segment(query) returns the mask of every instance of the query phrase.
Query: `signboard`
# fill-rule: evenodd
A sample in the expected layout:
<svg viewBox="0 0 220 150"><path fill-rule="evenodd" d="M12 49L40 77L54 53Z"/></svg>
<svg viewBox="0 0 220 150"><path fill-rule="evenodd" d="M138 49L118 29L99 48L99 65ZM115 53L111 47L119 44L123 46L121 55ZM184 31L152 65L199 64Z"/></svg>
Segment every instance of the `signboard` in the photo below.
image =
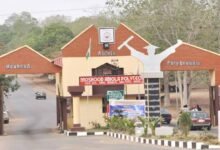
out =
<svg viewBox="0 0 220 150"><path fill-rule="evenodd" d="M6 67L4 68L9 69L31 69L32 68L30 64L8 64L4 66Z"/></svg>
<svg viewBox="0 0 220 150"><path fill-rule="evenodd" d="M107 98L108 102L110 100L117 100L124 99L124 91L122 90L115 90L113 91L107 91Z"/></svg>
<svg viewBox="0 0 220 150"><path fill-rule="evenodd" d="M100 43L114 43L115 41L115 39L114 28L99 28L99 33Z"/></svg>
<svg viewBox="0 0 220 150"><path fill-rule="evenodd" d="M80 86L91 85L115 85L132 84L143 84L143 80L140 75L124 75L122 76L83 76L79 78L79 84Z"/></svg>
<svg viewBox="0 0 220 150"><path fill-rule="evenodd" d="M201 64L201 62L194 60L187 61L179 60L178 61L170 60L171 61L167 61L167 65L176 66L200 66Z"/></svg>
<svg viewBox="0 0 220 150"><path fill-rule="evenodd" d="M114 101L109 101L109 115L110 117L115 116L121 116L132 119L137 118L139 116L145 117L145 100L120 100L116 101L112 100Z"/></svg>

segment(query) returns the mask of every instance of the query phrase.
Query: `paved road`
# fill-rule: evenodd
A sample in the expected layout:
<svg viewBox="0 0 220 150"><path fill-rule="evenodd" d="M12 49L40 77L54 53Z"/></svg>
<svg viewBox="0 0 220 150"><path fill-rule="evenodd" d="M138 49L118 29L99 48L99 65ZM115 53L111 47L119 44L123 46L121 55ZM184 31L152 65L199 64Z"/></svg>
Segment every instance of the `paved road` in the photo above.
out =
<svg viewBox="0 0 220 150"><path fill-rule="evenodd" d="M44 88L38 85L34 87L29 80L20 77L19 81L21 85L21 88L10 96L9 98L5 99L11 117L9 125L5 125L5 131L6 135L0 137L0 149L3 150L74 150L72 149L79 150L119 150L144 150L149 149L156 150L167 149L171 149L171 148L142 144L128 142L126 141L115 139L105 136L99 136L77 137L68 137L62 134L59 134L56 129L56 121L55 98L55 94L46 90L48 99L46 100L35 100L34 93L36 91L42 90Z"/></svg>

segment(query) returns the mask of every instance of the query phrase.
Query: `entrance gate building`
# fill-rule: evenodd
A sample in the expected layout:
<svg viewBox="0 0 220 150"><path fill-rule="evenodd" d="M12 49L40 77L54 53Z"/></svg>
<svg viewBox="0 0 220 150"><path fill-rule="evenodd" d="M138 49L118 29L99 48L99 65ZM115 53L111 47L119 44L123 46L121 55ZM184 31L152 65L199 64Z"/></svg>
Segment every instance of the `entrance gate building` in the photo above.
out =
<svg viewBox="0 0 220 150"><path fill-rule="evenodd" d="M101 88L97 86L90 85L82 86L79 81L81 76L96 76L100 75L109 76L121 75L119 76L136 75L140 75L144 68L142 63L131 55L130 51L124 46L120 51L116 48L123 43L130 36L135 37L128 44L147 56L148 51L142 47L149 45L149 42L144 39L129 28L125 24L120 24L117 29L114 29L115 41L114 43L101 44L99 40L99 30L94 26L90 26L68 43L62 48L62 56L52 61L37 52L28 46L24 46L0 56L0 74L26 74L49 73L56 74L57 115L57 123L61 124L63 129L82 130L82 126L90 129L92 122L97 123L104 124L103 116L106 116L106 108L105 93L107 89L114 90L124 90L125 98L128 99L135 99L139 96L144 96L144 84L105 85ZM220 82L220 58L219 54L198 47L187 43L184 43L175 49L176 51L163 60L160 67L162 71L207 70L210 72L211 80L210 91L210 111L213 124L217 124L217 112L220 108L219 98L220 92L219 88Z"/></svg>
<svg viewBox="0 0 220 150"><path fill-rule="evenodd" d="M104 89L118 90L124 89L125 99L135 99L139 96L144 97L144 84L123 84L120 89L118 85L110 88L108 84L101 87L90 85L80 85L80 78L86 76L91 78L98 76L93 71L100 67L102 68L102 75L113 75L111 70L108 69L109 65L113 65L117 68L123 70L120 75L139 75L143 72L144 66L140 61L132 56L130 51L127 47L123 47L118 51L118 47L130 37L133 38L128 44L143 54L148 55L147 50L143 48L150 44L144 39L129 28L125 24L121 24L114 30L115 42L111 43L100 43L100 29L99 29L92 25L86 29L73 39L62 48L62 72L57 79L61 79L58 83L61 95L62 98L68 99L70 109L68 112L66 124L68 129L75 130L82 129L81 126L88 128L91 128L91 121L102 125L104 122L103 116L107 114L104 110L105 105L104 98L106 94ZM220 58L219 54L198 47L187 43L183 43L177 47L175 52L171 54L162 61L160 67L162 71L173 71L196 70L209 70L211 77L211 83L210 87L211 91L210 98L210 109L213 125L217 124L217 112L219 109L218 85L220 85ZM97 89L103 90L102 92L96 93Z"/></svg>
<svg viewBox="0 0 220 150"><path fill-rule="evenodd" d="M184 43L179 47L178 47L175 53L167 57L161 64L161 69L164 71L197 71L204 70L209 71L210 75L211 84L210 85L210 112L212 123L213 125L217 125L218 118L217 120L218 109L219 111L220 109L220 92L219 88L220 82L220 55L211 51L186 43Z"/></svg>
<svg viewBox="0 0 220 150"><path fill-rule="evenodd" d="M26 45L25 45L7 53L0 56L0 74L55 74L60 72L61 70L62 69L58 66L53 64L53 61L42 55L30 47ZM0 125L1 134L3 134L3 124ZM3 109L2 103L0 103L1 110L3 110L2 107Z"/></svg>

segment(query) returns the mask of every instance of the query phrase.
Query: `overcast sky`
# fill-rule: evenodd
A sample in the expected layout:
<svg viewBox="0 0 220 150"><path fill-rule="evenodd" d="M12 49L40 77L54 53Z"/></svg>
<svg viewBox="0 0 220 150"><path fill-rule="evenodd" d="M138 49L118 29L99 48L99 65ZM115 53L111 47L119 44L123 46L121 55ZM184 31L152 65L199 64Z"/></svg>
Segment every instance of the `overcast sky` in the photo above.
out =
<svg viewBox="0 0 220 150"><path fill-rule="evenodd" d="M8 18L12 13L19 13L23 11L27 11L31 13L33 17L38 18L36 19L41 20L48 16L57 15L64 15L69 16L73 19L77 18L81 16L87 16L91 14L97 13L97 12L105 7L105 1L107 0L1 0L0 11L0 24L4 23L4 20Z"/></svg>

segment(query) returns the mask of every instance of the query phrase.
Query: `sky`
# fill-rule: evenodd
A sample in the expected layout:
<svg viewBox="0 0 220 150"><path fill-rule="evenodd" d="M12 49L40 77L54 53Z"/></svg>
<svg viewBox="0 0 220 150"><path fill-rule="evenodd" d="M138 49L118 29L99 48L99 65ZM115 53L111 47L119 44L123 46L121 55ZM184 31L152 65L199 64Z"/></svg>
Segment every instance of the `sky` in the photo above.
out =
<svg viewBox="0 0 220 150"><path fill-rule="evenodd" d="M69 16L73 20L82 16L88 16L97 13L105 8L105 1L107 0L17 0L19 1L13 0L0 0L1 3L0 8L0 24L4 23L5 19L7 19L10 15L14 13L18 13L18 14L24 11L30 12L32 16L36 18L40 21L44 19L49 16L56 15L62 15Z"/></svg>

